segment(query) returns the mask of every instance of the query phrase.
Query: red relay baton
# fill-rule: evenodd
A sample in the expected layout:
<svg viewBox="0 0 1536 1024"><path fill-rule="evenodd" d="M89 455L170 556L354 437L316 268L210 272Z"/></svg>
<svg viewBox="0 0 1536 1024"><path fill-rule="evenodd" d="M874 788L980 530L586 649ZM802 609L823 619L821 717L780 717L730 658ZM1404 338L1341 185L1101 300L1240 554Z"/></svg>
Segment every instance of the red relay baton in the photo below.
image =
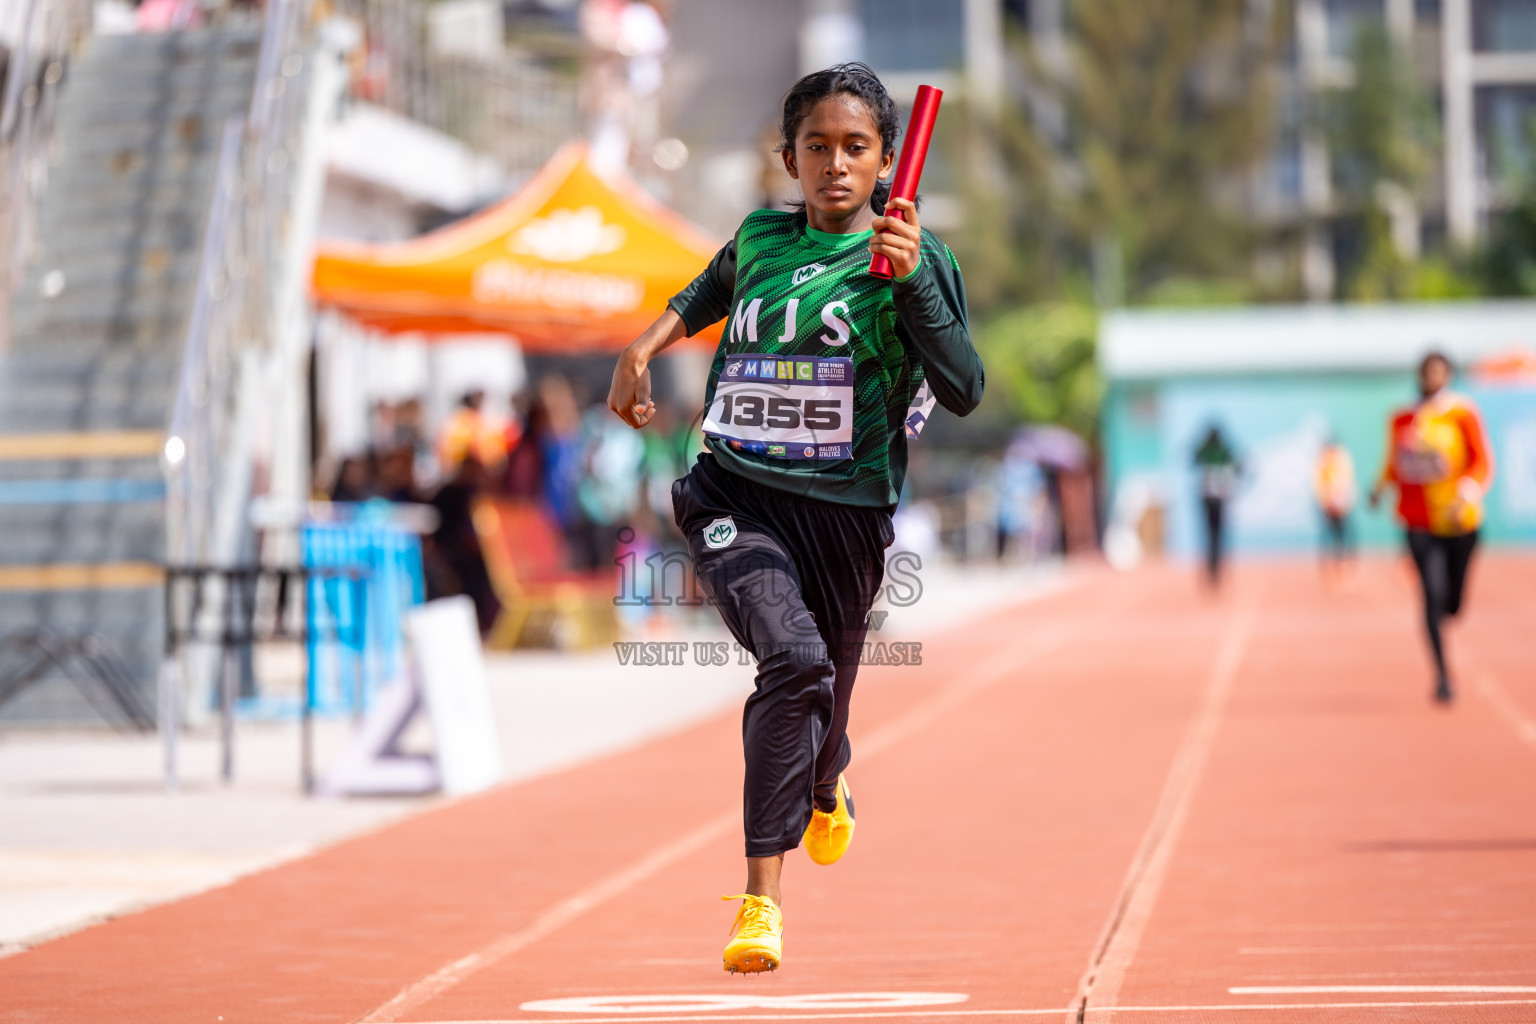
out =
<svg viewBox="0 0 1536 1024"><path fill-rule="evenodd" d="M942 91L927 85L921 85L918 89L911 117L895 169L890 198L913 200L917 192L926 155L942 96ZM882 254L874 254L871 260L869 272L872 276L888 279L893 278L893 267L889 258ZM897 219L904 219L901 211L891 211L885 215Z"/></svg>

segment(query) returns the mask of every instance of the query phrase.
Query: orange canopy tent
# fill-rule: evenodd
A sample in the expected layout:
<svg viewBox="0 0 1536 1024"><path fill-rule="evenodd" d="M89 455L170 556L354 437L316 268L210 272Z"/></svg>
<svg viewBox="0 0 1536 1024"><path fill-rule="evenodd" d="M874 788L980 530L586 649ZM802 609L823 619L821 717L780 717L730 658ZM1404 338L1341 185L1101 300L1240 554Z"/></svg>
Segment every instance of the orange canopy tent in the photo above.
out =
<svg viewBox="0 0 1536 1024"><path fill-rule="evenodd" d="M341 311L358 321L384 331L438 334L502 332L513 336L527 351L566 352L613 350L630 342L662 312L668 299L702 271L719 246L627 180L606 179L590 168L584 144L566 145L520 192L460 222L408 241L383 244L320 242L312 278L316 304ZM719 326L699 336L710 344L719 339Z"/></svg>

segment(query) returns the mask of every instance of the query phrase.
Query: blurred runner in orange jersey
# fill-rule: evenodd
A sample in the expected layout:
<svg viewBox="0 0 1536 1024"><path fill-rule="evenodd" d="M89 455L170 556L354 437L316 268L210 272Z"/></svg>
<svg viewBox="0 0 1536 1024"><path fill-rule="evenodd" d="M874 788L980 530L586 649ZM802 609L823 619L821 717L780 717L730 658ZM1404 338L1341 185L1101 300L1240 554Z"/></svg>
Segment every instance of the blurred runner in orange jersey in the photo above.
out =
<svg viewBox="0 0 1536 1024"><path fill-rule="evenodd" d="M1354 547L1350 519L1358 494L1354 464L1349 452L1334 438L1330 438L1321 450L1316 469L1314 490L1325 524L1322 562L1325 585L1336 590L1346 583L1351 568Z"/></svg>
<svg viewBox="0 0 1536 1024"><path fill-rule="evenodd" d="M1437 674L1435 699L1450 702L1453 693L1445 662L1440 626L1443 618L1459 614L1465 579L1482 521L1484 495L1493 475L1493 458L1480 414L1471 401L1446 389L1454 372L1447 356L1435 351L1425 357L1419 368L1420 402L1393 415L1390 425L1385 465L1369 499L1374 508L1388 483L1398 486L1397 512L1406 529L1407 545L1418 572L1423 593L1426 625Z"/></svg>

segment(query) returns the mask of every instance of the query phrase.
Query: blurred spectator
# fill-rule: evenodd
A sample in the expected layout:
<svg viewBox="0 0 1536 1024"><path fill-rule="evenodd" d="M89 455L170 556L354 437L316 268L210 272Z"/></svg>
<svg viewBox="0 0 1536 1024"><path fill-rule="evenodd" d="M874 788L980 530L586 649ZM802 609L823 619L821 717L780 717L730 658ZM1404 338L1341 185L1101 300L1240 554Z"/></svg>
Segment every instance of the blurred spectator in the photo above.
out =
<svg viewBox="0 0 1536 1024"><path fill-rule="evenodd" d="M425 425L422 400L414 397L397 404L394 413L394 437L393 446L409 449L412 455L414 480L417 487L434 485L439 478L439 465L435 451L427 436Z"/></svg>
<svg viewBox="0 0 1536 1024"><path fill-rule="evenodd" d="M645 451L644 443L637 432L612 415L605 405L592 405L582 417L583 452L583 472L577 487L577 497L585 524L584 550L572 545L577 569L600 569L612 564L618 530L629 524L636 511L641 491L641 475Z"/></svg>
<svg viewBox="0 0 1536 1024"><path fill-rule="evenodd" d="M396 405L384 400L378 400L372 405L368 424L370 449L375 452L385 450L393 446L395 438Z"/></svg>
<svg viewBox="0 0 1536 1024"><path fill-rule="evenodd" d="M585 468L585 441L580 407L570 382L562 376L550 375L538 383L538 396L545 413L540 449L543 468L543 495L547 506L566 537L574 568L593 568L606 561L594 554L601 546L593 534L593 525L583 510L579 493Z"/></svg>
<svg viewBox="0 0 1536 1024"><path fill-rule="evenodd" d="M440 487L430 503L438 512L441 521L426 546L428 598L465 594L474 602L482 637L490 630L500 609L486 566L473 519L474 500L486 484L485 468L473 456L463 459L456 465L454 476Z"/></svg>
<svg viewBox="0 0 1536 1024"><path fill-rule="evenodd" d="M1320 452L1315 477L1315 493L1325 524L1322 560L1325 584L1331 587L1343 585L1354 553L1350 516L1357 499L1357 485L1353 461L1348 451L1334 437L1330 437Z"/></svg>
<svg viewBox="0 0 1536 1024"><path fill-rule="evenodd" d="M135 13L135 26L137 31L149 33L172 31L199 27L203 22L202 7L196 0L142 0Z"/></svg>
<svg viewBox="0 0 1536 1024"><path fill-rule="evenodd" d="M459 407L448 420L440 434L438 448L441 470L445 475L453 476L461 462L473 456L488 473L498 473L503 466L508 452L508 425L489 415L483 409L485 396L484 391L477 389L464 394Z"/></svg>
<svg viewBox="0 0 1536 1024"><path fill-rule="evenodd" d="M1199 474L1199 488L1204 514L1206 549L1206 566L1208 581L1213 588L1219 586L1225 551L1225 508L1234 493L1240 472L1240 464L1217 425L1212 424L1194 455L1194 462Z"/></svg>
<svg viewBox="0 0 1536 1024"><path fill-rule="evenodd" d="M690 423L680 422L669 403L658 406L656 415L647 429L638 433L643 443L641 501L637 516L643 518L643 531L653 537L659 547L681 547L682 536L675 523L671 495L672 484L689 470L696 452L700 450L698 435Z"/></svg>
<svg viewBox="0 0 1536 1024"><path fill-rule="evenodd" d="M377 467L375 490L377 496L392 502L413 502L418 500L414 471L414 451L410 445L397 445L377 455L376 462Z"/></svg>
<svg viewBox="0 0 1536 1024"><path fill-rule="evenodd" d="M372 484L372 473L367 456L350 456L343 459L338 469L335 481L330 492L330 500L334 502L361 502L373 497Z"/></svg>
<svg viewBox="0 0 1536 1024"><path fill-rule="evenodd" d="M584 411L571 381L560 374L542 377L513 407L526 409L526 418L502 420L486 413L484 392L468 392L438 433L436 444L429 443L421 399L376 403L371 410L369 450L341 460L331 491L333 501L360 502L372 499L430 503L440 516L437 530L424 540L428 592L433 598L463 594L474 600L482 629L490 629L499 609L474 524L475 498L491 493L537 503L564 536L569 570L613 570L621 530L638 522L646 537L627 542L646 555L671 528L670 485L678 476L695 435L687 429L643 437L614 420L603 405ZM654 516L666 532L642 518L642 499L649 490L665 501L664 514ZM655 439L657 451L648 451L646 441Z"/></svg>
<svg viewBox="0 0 1536 1024"><path fill-rule="evenodd" d="M1048 546L1042 551L1042 542L1050 544L1043 526L1050 513L1045 476L1036 462L1010 452L1004 459L999 472L997 508L998 514L996 557L1000 561L1023 554L1032 562L1048 551Z"/></svg>
<svg viewBox="0 0 1536 1024"><path fill-rule="evenodd" d="M536 392L531 398L518 443L510 448L503 478L502 491L510 497L536 500L543 498L545 469L543 450L544 440L549 433L549 413L541 398Z"/></svg>

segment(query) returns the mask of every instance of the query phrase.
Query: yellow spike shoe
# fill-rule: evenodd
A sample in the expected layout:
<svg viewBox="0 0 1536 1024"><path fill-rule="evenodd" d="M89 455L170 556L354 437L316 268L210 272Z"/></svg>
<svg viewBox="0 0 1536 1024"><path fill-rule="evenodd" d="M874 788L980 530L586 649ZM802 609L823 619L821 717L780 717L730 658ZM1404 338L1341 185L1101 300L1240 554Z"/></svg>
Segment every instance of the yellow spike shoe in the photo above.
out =
<svg viewBox="0 0 1536 1024"><path fill-rule="evenodd" d="M845 775L839 775L836 806L833 812L827 813L816 809L804 835L803 840L807 853L815 863L825 865L834 863L842 857L851 843L855 826L853 803Z"/></svg>
<svg viewBox="0 0 1536 1024"><path fill-rule="evenodd" d="M734 896L722 896L723 900L742 899L743 903L739 910L732 928L732 935L724 950L724 970L733 973L754 973L777 970L781 962L783 925L782 914L778 906L768 897L745 894Z"/></svg>

